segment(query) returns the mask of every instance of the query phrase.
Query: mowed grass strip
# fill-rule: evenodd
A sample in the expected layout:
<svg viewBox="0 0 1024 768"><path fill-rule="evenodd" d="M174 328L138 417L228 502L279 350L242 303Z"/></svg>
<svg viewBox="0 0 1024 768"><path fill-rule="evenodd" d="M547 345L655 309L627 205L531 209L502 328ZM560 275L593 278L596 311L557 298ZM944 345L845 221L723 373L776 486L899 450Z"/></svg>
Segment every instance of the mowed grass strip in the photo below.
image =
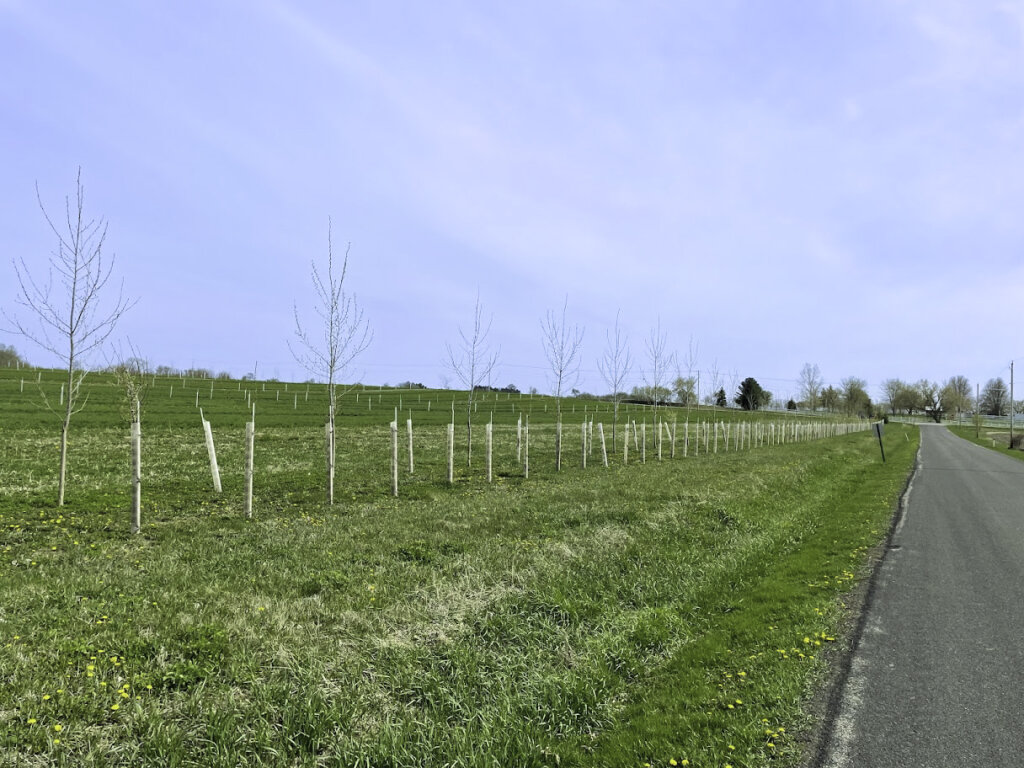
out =
<svg viewBox="0 0 1024 768"><path fill-rule="evenodd" d="M22 765L251 765L478 766L691 764L740 766L793 763L808 694L824 672L821 650L838 627L841 595L861 573L866 549L881 540L916 449L916 430L888 430L884 466L870 434L656 463L649 448L647 464L550 471L550 445L539 439L529 482L518 477L507 439L497 483L482 483L482 450L453 489L440 482L442 430L425 431L423 466L395 500L386 496L386 428L356 427L347 431L339 506L324 508L317 430L258 426L257 517L240 518L239 435L224 442L225 494L209 491L202 443L181 428L145 429L143 534L132 538L127 531L127 446L123 430L94 428L73 436L71 503L60 510L49 506L51 434L35 428L0 432L5 465L0 511L3 538L0 566L0 762Z"/></svg>
<svg viewBox="0 0 1024 768"><path fill-rule="evenodd" d="M1017 449L1013 449L1009 447L1010 438L1008 429L990 428L983 427L979 429L973 426L955 425L950 424L947 428L954 434L971 442L1019 460L1024 460L1024 451ZM1015 437L1021 430L1017 429Z"/></svg>

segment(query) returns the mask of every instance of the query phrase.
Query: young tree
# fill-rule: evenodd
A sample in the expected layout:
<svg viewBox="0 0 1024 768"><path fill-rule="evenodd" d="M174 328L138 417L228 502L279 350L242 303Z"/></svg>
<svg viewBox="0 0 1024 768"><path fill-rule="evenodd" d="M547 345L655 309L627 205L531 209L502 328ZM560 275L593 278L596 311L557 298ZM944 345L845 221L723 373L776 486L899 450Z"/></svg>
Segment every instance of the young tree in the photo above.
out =
<svg viewBox="0 0 1024 768"><path fill-rule="evenodd" d="M647 356L647 365L643 372L644 381L652 395L653 407L653 420L656 432L660 439L661 432L658 423L658 411L659 401L670 391L667 386L670 369L673 363L673 354L667 351L667 335L662 330L659 316L656 327L652 329L645 344Z"/></svg>
<svg viewBox="0 0 1024 768"><path fill-rule="evenodd" d="M564 391L575 386L579 377L579 358L583 336L583 330L577 326L569 326L566 319L567 296L560 315L550 309L541 321L543 347L551 372L551 382L556 400L556 469L560 470L561 400Z"/></svg>
<svg viewBox="0 0 1024 768"><path fill-rule="evenodd" d="M475 304L472 330L468 334L459 328L461 341L456 349L446 343L447 360L446 365L467 389L467 467L471 467L472 429L472 415L475 395L477 387L489 380L497 362L498 352L491 352L488 338L493 318L489 318L485 326L482 320L482 307L478 292Z"/></svg>
<svg viewBox="0 0 1024 768"><path fill-rule="evenodd" d="M727 397L724 388L720 388L714 393L713 400L713 404L719 408L726 408L728 404L727 401Z"/></svg>
<svg viewBox="0 0 1024 768"><path fill-rule="evenodd" d="M700 385L698 365L698 347L691 334L681 368L677 365L677 376L673 389L679 402L686 407L688 412L691 406L699 406L700 396ZM681 372L685 368L686 376Z"/></svg>
<svg viewBox="0 0 1024 768"><path fill-rule="evenodd" d="M23 259L13 261L19 288L16 300L34 318L34 322L4 313L14 332L26 337L61 361L65 379L65 394L63 407L54 408L43 393L45 407L61 418L61 431L58 476L58 506L63 506L65 498L68 438L72 417L86 406L87 398L81 398L81 385L87 373L84 366L89 354L103 345L124 313L135 303L123 295L123 283L115 299L104 306L105 290L114 266L115 258L106 259L103 252L107 231L105 220L88 218L85 212L83 187L79 167L74 200L65 196L65 216L59 227L46 210L37 186L37 201L48 226L56 239L56 248L48 258L48 271L45 281L33 276ZM53 278L55 273L59 283L55 292Z"/></svg>
<svg viewBox="0 0 1024 768"><path fill-rule="evenodd" d="M715 405L719 407L725 407L727 403L718 404L718 390L724 391L722 376L717 364L717 360L712 363L708 375L708 390L709 394L705 398L705 405ZM723 393L723 400L725 399Z"/></svg>
<svg viewBox="0 0 1024 768"><path fill-rule="evenodd" d="M345 281L351 244L347 245L340 267L333 258L332 221L328 219L328 247L326 275L321 273L315 261L311 261L311 278L315 291L314 309L319 319L321 337L312 336L302 322L297 302L293 305L298 350L289 343L289 348L296 361L316 378L326 379L328 387L327 460L327 497L329 505L334 502L335 448L335 420L337 408L337 387L355 358L367 348L372 340L372 330L357 302L356 295L345 292Z"/></svg>
<svg viewBox="0 0 1024 768"><path fill-rule="evenodd" d="M141 531L141 409L147 389L147 382L151 377L151 368L129 339L127 345L127 354L119 347L114 350L115 361L108 364L108 369L113 373L117 386L121 389L123 396L123 405L129 424L132 459L131 468L132 501L131 518L131 533L136 534Z"/></svg>
<svg viewBox="0 0 1024 768"><path fill-rule="evenodd" d="M632 366L632 361L627 339L620 326L620 312L617 310L614 328L606 331L606 346L603 354L597 363L600 374L612 393L613 409L613 452L617 452L617 423L620 404L626 381Z"/></svg>
<svg viewBox="0 0 1024 768"><path fill-rule="evenodd" d="M816 411L819 403L820 393L823 385L823 381L818 364L805 363L799 374L800 397L804 400L808 409L812 411Z"/></svg>

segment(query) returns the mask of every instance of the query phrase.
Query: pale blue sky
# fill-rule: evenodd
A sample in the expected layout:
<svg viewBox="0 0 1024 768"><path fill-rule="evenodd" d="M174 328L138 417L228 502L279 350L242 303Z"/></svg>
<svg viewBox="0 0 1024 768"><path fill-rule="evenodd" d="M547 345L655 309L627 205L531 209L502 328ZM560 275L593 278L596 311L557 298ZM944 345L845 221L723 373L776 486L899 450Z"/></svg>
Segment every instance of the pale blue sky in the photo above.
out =
<svg viewBox="0 0 1024 768"><path fill-rule="evenodd" d="M89 210L106 218L118 273L140 302L119 327L154 364L205 367L304 379L289 352L293 302L310 300L309 261L326 255L327 219L332 216L336 247L352 242L349 280L374 328L374 342L353 373L367 382L442 381L444 348L469 321L478 289L502 352L494 384L546 387L539 320L568 295L569 318L585 327L582 389L605 391L594 365L618 308L629 331L639 383L644 340L660 317L670 347L682 354L693 337L702 369L754 377L777 394L793 394L802 363L817 363L829 383L852 374L867 379L874 397L883 378L1006 377L1010 358L1024 359L1020 331L1024 286L1024 2L865 1L859 2L185 2L163 3L0 0L0 306L14 309L13 257L41 267L53 243L34 199L37 181L45 203L56 211L81 165ZM49 361L21 338L0 334L36 363Z"/></svg>

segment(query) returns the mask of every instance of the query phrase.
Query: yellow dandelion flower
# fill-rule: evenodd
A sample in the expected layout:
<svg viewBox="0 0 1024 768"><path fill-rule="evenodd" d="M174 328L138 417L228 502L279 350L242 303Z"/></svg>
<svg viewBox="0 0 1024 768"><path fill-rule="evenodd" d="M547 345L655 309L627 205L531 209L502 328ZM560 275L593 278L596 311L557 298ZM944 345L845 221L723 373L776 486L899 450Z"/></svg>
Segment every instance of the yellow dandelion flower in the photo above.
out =
<svg viewBox="0 0 1024 768"><path fill-rule="evenodd" d="M53 727L54 731L59 732L63 731L63 726L60 724L55 724Z"/></svg>
<svg viewBox="0 0 1024 768"><path fill-rule="evenodd" d="M37 723L37 719L35 718L30 718L27 720L27 724L32 725Z"/></svg>

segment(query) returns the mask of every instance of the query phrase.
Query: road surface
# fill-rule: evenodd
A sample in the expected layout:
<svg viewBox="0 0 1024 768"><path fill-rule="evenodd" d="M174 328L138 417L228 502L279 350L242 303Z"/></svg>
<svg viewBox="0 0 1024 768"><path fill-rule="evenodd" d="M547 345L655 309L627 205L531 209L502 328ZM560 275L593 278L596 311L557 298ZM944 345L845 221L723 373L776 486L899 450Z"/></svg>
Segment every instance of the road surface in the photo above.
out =
<svg viewBox="0 0 1024 768"><path fill-rule="evenodd" d="M817 764L831 768L919 768L1024 766L1024 463L957 438L943 426L923 426L920 464L866 608L865 627L854 653L827 745Z"/></svg>

